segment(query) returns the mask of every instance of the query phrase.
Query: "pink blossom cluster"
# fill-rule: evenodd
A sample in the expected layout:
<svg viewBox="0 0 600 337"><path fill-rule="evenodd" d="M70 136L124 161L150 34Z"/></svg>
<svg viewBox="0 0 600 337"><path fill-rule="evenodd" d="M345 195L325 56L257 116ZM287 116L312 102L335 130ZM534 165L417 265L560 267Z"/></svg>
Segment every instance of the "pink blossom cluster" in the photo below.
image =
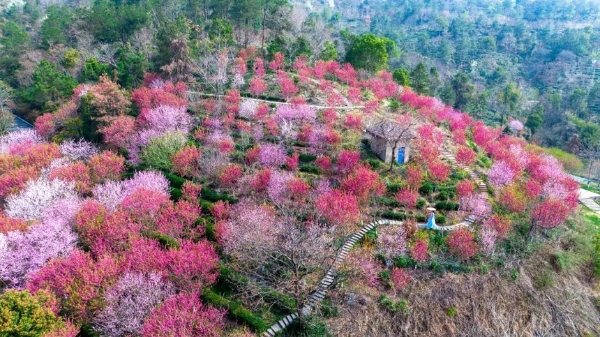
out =
<svg viewBox="0 0 600 337"><path fill-rule="evenodd" d="M97 146L91 143L81 139L77 141L68 140L61 143L60 148L62 155L70 158L74 160L85 160L100 152Z"/></svg>
<svg viewBox="0 0 600 337"><path fill-rule="evenodd" d="M94 187L93 192L94 198L113 211L128 196L132 194L136 189L141 188L156 191L165 196L169 196L169 183L162 173L154 171L140 171L135 173L133 178L123 181L109 181L103 184L98 185Z"/></svg>
<svg viewBox="0 0 600 337"><path fill-rule="evenodd" d="M284 121L299 123L297 124L300 125L306 123L314 123L316 120L316 112L315 108L305 104L279 104L275 116L275 120L278 124Z"/></svg>
<svg viewBox="0 0 600 337"><path fill-rule="evenodd" d="M42 143L43 141L42 137L34 130L30 129L24 129L12 132L0 137L0 153L23 154L25 150L29 149L34 145Z"/></svg>
<svg viewBox="0 0 600 337"><path fill-rule="evenodd" d="M287 152L283 146L269 143L261 145L260 150L259 158L258 159L261 164L266 167L270 167L274 168L279 167L285 164L287 157Z"/></svg>
<svg viewBox="0 0 600 337"><path fill-rule="evenodd" d="M508 163L503 161L496 161L492 166L488 172L488 180L491 185L495 188L499 188L507 185L513 182L517 178L516 174Z"/></svg>
<svg viewBox="0 0 600 337"><path fill-rule="evenodd" d="M486 194L481 193L477 194L474 194L463 197L460 200L460 209L469 213L480 219L484 219L490 216L492 212L491 206Z"/></svg>
<svg viewBox="0 0 600 337"><path fill-rule="evenodd" d="M404 226L401 225L397 226L389 225L391 226L383 226L378 229L378 242L377 246L379 253L383 255L385 258L390 260L398 256L406 253L407 249L406 234Z"/></svg>
<svg viewBox="0 0 600 337"><path fill-rule="evenodd" d="M170 296L174 294L174 287L171 283L165 282L159 274L152 272L146 275L133 272L135 273L126 273L118 280L116 284L107 290L104 294L103 299L105 306L94 319L94 330L104 335L111 336L120 336L138 334L140 333L146 318L150 313L153 308L157 306Z"/></svg>

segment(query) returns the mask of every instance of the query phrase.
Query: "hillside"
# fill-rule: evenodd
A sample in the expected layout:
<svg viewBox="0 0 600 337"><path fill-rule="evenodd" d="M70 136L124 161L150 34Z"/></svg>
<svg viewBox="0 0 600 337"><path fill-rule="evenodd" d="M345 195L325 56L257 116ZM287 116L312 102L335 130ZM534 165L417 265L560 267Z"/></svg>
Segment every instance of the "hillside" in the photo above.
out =
<svg viewBox="0 0 600 337"><path fill-rule="evenodd" d="M10 335L51 336L328 336L501 335L545 333L554 336L600 335L600 216L579 205L579 184L563 169L578 164L565 153L534 144L523 122L512 118L492 126L410 86L386 67L396 50L392 40L372 35L350 36L348 51L325 36L333 31L283 2L242 2L223 7L217 2L194 8L195 2L116 2L104 0L87 7L79 3L60 8L31 6L4 13L2 29L0 64L6 84L0 110L18 112L34 121L34 128L0 135L0 327ZM308 21L301 29L311 38L288 40L298 16ZM313 9L329 7L329 3L311 1ZM244 21L241 10L254 11ZM347 57L354 63L337 61Z"/></svg>

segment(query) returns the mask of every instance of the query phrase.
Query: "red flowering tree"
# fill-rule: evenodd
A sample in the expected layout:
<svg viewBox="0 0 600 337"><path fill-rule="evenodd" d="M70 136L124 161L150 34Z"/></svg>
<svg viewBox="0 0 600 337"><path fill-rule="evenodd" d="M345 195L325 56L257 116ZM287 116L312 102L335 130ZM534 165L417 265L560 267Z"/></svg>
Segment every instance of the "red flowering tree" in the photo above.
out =
<svg viewBox="0 0 600 337"><path fill-rule="evenodd" d="M173 155L172 161L172 168L175 173L180 175L184 177L196 177L199 173L199 162L201 155L201 151L197 147L193 146L186 146Z"/></svg>
<svg viewBox="0 0 600 337"><path fill-rule="evenodd" d="M464 227L458 229L451 232L446 239L446 243L448 247L450 253L463 260L467 260L474 256L477 252L477 245L474 239L474 235L472 231Z"/></svg>
<svg viewBox="0 0 600 337"><path fill-rule="evenodd" d="M380 180L378 173L365 166L360 166L349 176L341 184L343 190L357 197L358 201L361 203L365 203L373 196L378 196L383 194L386 188Z"/></svg>
<svg viewBox="0 0 600 337"><path fill-rule="evenodd" d="M456 161L460 164L465 166L469 166L473 164L474 162L476 157L476 153L470 148L465 146L461 146L458 150L456 156Z"/></svg>
<svg viewBox="0 0 600 337"><path fill-rule="evenodd" d="M410 252L411 257L416 261L419 262L423 262L427 260L429 253L429 242L427 239L423 238L417 238L411 247Z"/></svg>
<svg viewBox="0 0 600 337"><path fill-rule="evenodd" d="M416 205L417 200L419 197L419 193L416 191L412 190L408 188L403 188L396 195L398 202L406 207L415 207Z"/></svg>
<svg viewBox="0 0 600 337"><path fill-rule="evenodd" d="M316 207L319 214L327 221L335 225L341 225L350 224L358 221L359 213L358 201L355 196L338 190L331 190L331 191L318 196L316 202Z"/></svg>
<svg viewBox="0 0 600 337"><path fill-rule="evenodd" d="M450 174L451 170L451 169L450 165L443 162L439 160L434 160L436 161L429 162L428 167L429 172L434 180L438 182L443 182L447 180Z"/></svg>
<svg viewBox="0 0 600 337"><path fill-rule="evenodd" d="M458 182L456 186L457 194L459 198L465 197L470 195L474 193L475 188L474 183L469 180L463 179Z"/></svg>

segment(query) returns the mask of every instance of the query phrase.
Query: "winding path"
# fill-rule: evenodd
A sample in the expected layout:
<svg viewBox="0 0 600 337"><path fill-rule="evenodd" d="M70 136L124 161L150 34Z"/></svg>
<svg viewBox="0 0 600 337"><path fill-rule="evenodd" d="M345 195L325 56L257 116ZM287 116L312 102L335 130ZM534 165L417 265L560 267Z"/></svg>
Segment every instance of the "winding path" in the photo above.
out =
<svg viewBox="0 0 600 337"><path fill-rule="evenodd" d="M321 280L316 290L307 297L307 303L302 307L301 311L303 315L308 315L314 310L325 297L333 283L337 274L337 270L342 264L352 247L369 231L381 225L403 225L401 221L382 219L370 223L362 227L359 231L355 233L344 243L334 261L332 266ZM478 173L466 166L458 164L454 156L451 152L444 148L441 152L441 156L451 162L452 165L460 168L468 172L470 177L477 183L478 191L482 193L487 193L488 189ZM263 337L274 337L277 333L290 325L300 315L297 313L293 313L286 316L280 320L263 333ZM467 216L463 222L450 226L435 226L429 229L444 231L449 231L457 229L461 227L467 227L473 224L477 220L478 216L473 214ZM419 228L426 228L426 224L419 224Z"/></svg>
<svg viewBox="0 0 600 337"><path fill-rule="evenodd" d="M364 105L352 106L327 106L311 104L304 104L307 106L312 107L319 110L324 109L328 109L347 110L362 109L366 107ZM290 105L294 103L268 100L255 98L246 97L242 97L242 99L247 100L257 101L258 102L271 103L279 105ZM225 97L225 95L204 93L202 92L188 91L187 94L190 95L194 95L204 97Z"/></svg>

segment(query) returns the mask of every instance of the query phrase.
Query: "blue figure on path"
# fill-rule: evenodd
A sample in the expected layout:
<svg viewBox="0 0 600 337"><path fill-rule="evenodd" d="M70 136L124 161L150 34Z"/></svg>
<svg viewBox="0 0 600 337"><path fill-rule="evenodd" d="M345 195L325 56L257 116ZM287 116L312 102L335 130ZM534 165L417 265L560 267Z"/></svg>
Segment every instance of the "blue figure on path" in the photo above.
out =
<svg viewBox="0 0 600 337"><path fill-rule="evenodd" d="M431 213L428 219L426 226L427 228L432 229L436 226L435 219L435 209L433 208L427 208L427 210L431 211Z"/></svg>

